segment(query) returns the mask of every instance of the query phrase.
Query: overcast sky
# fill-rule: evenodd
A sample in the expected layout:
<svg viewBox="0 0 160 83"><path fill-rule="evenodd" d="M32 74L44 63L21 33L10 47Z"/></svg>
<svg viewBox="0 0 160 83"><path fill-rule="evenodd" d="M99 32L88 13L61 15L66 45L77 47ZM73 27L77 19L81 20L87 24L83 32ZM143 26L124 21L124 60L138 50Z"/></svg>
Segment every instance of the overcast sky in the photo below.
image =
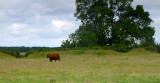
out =
<svg viewBox="0 0 160 83"><path fill-rule="evenodd" d="M0 46L30 46L28 47L36 46L57 47L61 45L62 41L63 40L67 39L69 34L73 33L78 27L80 23L81 22L77 22L75 16L74 18L75 6L75 0L0 0ZM136 4L144 5L144 9L149 12L151 16L150 16L154 21L154 23L152 23L152 26L155 27L156 32L154 37L155 37L156 42L160 43L160 39L159 35L160 29L159 30L160 24L160 1L158 0L149 0L151 1L145 0L134 0L133 6L138 5Z"/></svg>

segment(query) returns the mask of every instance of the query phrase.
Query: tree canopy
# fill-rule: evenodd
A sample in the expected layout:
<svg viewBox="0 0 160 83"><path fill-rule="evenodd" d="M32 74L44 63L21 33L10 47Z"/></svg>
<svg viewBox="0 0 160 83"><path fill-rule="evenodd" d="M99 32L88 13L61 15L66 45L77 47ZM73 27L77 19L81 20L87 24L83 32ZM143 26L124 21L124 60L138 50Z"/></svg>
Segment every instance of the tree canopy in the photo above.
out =
<svg viewBox="0 0 160 83"><path fill-rule="evenodd" d="M154 27L151 27L151 25L152 19L148 16L150 16L149 12L145 11L142 5L137 5L136 8L133 8L132 5L133 0L76 0L76 11L74 16L79 20L81 21L81 25L79 27L75 32L71 34L67 40L64 40L61 46L62 47L68 48L73 47L88 47L97 45L100 46L115 45L119 45L128 46L128 47L136 45L141 42L154 42L154 38L153 37L155 32Z"/></svg>

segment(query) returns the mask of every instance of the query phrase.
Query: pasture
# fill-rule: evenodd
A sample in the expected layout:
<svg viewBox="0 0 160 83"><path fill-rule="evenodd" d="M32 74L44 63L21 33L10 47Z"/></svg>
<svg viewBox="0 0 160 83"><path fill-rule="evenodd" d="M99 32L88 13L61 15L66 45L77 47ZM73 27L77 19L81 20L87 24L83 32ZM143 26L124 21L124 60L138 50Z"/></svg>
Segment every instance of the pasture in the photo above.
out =
<svg viewBox="0 0 160 83"><path fill-rule="evenodd" d="M143 49L139 48L140 49L135 49L127 53L121 53L109 50L77 50L59 51L41 52L37 52L33 54L26 58L17 58L11 57L2 53L0 53L0 83L160 83L160 54L159 54L152 52L147 51ZM49 53L59 53L61 56L61 61L51 62L49 60L45 55Z"/></svg>

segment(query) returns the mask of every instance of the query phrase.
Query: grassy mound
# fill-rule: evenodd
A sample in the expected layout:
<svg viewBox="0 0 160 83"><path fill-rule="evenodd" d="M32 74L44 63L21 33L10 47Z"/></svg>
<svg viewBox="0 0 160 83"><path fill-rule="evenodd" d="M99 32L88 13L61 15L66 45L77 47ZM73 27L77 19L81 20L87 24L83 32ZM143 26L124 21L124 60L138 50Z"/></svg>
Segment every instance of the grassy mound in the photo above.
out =
<svg viewBox="0 0 160 83"><path fill-rule="evenodd" d="M139 55L152 55L159 54L157 52L153 52L146 50L143 48L136 48L124 54L132 55L130 56Z"/></svg>
<svg viewBox="0 0 160 83"><path fill-rule="evenodd" d="M0 52L0 58L15 58L13 56Z"/></svg>
<svg viewBox="0 0 160 83"><path fill-rule="evenodd" d="M71 50L59 51L55 51L41 52L36 52L28 56L27 58L45 58L47 54L52 54L53 52L53 54L68 55L91 55L95 56L93 55L99 56L103 56L108 55L106 56L114 55L118 56L127 55L131 56L138 55L153 55L158 54L158 53L145 50L144 48L138 48L134 49L126 53L122 53L111 50L82 50L84 49L76 50Z"/></svg>

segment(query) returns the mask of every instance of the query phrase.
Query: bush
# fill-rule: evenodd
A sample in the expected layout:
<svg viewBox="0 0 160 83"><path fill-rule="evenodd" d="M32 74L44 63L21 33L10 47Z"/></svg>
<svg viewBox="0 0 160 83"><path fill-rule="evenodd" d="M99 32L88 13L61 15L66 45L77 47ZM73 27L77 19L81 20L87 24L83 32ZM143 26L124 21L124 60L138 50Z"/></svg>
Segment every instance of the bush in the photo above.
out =
<svg viewBox="0 0 160 83"><path fill-rule="evenodd" d="M158 52L157 49L157 47L152 45L149 46L144 49L154 52Z"/></svg>
<svg viewBox="0 0 160 83"><path fill-rule="evenodd" d="M113 50L118 52L122 52L122 53L130 51L132 48L133 47L124 46L126 45L122 45L118 44L120 45L107 46L103 46L102 49L109 50Z"/></svg>
<svg viewBox="0 0 160 83"><path fill-rule="evenodd" d="M103 48L100 46L94 46L90 49L97 50L99 50Z"/></svg>
<svg viewBox="0 0 160 83"><path fill-rule="evenodd" d="M160 44L157 43L157 44L154 42L141 42L140 45L140 47L142 47L146 49L147 50L154 52L159 52L160 54Z"/></svg>
<svg viewBox="0 0 160 83"><path fill-rule="evenodd" d="M123 46L119 47L115 47L114 50L118 52L124 52L122 53L130 51L131 48Z"/></svg>
<svg viewBox="0 0 160 83"><path fill-rule="evenodd" d="M31 54L34 53L34 50L29 50L31 51L27 51L25 54L25 57L27 57Z"/></svg>
<svg viewBox="0 0 160 83"><path fill-rule="evenodd" d="M16 58L21 58L21 56L19 51L14 52L16 53L15 57L16 55Z"/></svg>
<svg viewBox="0 0 160 83"><path fill-rule="evenodd" d="M155 44L155 46L157 49L158 53L160 53L160 44L156 43L158 44Z"/></svg>
<svg viewBox="0 0 160 83"><path fill-rule="evenodd" d="M60 47L58 48L53 49L56 51L64 51L70 48L66 48Z"/></svg>
<svg viewBox="0 0 160 83"><path fill-rule="evenodd" d="M19 51L15 51L12 50L8 51L2 51L5 53L9 55L13 56L17 58L21 58L20 52Z"/></svg>
<svg viewBox="0 0 160 83"><path fill-rule="evenodd" d="M79 55L85 54L85 51L83 50L74 50L72 53L72 54Z"/></svg>

